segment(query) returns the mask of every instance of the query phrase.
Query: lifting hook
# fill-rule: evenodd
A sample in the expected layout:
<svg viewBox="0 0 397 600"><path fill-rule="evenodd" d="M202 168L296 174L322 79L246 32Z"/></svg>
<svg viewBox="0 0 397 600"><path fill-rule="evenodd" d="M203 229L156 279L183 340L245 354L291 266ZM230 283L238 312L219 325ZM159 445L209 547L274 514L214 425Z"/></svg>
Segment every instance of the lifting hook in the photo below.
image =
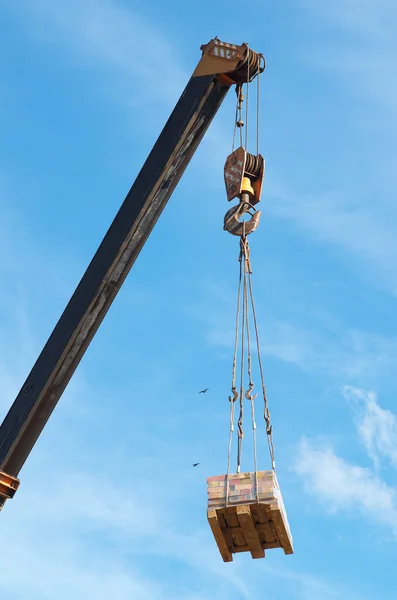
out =
<svg viewBox="0 0 397 600"><path fill-rule="evenodd" d="M239 204L228 210L224 218L224 229L230 233L237 236L245 236L255 231L259 224L261 212L257 211L253 214L249 212L251 208L255 211L254 207L250 203L248 194L243 193L241 196L241 200ZM240 218L247 213L251 215L251 220L244 222L240 222Z"/></svg>

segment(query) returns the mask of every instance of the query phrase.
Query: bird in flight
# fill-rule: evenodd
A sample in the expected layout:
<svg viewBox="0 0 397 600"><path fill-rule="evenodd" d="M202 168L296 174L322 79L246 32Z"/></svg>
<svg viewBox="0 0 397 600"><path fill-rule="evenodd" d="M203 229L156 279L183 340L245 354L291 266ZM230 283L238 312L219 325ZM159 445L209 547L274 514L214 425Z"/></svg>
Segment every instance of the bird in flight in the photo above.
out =
<svg viewBox="0 0 397 600"><path fill-rule="evenodd" d="M207 392L209 388L206 388L202 390L198 393L206 393L206 390Z"/></svg>
<svg viewBox="0 0 397 600"><path fill-rule="evenodd" d="M199 465L201 463L195 463L191 466L195 467Z"/></svg>

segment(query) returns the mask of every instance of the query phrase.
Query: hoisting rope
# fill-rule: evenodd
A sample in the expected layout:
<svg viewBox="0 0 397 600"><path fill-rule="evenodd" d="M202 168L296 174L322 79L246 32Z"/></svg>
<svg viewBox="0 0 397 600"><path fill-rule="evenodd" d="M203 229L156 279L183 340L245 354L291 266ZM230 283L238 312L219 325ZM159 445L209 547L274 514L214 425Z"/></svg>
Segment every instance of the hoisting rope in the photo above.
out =
<svg viewBox="0 0 397 600"><path fill-rule="evenodd" d="M240 240L239 264L240 262L237 301L234 349L232 371L232 383L231 388L232 394L229 398L230 406L230 426L228 450L228 460L226 480L226 506L228 505L230 468L235 416L235 403L239 399L239 413L237 425L237 473L240 473L244 432L243 426L244 418L244 399L250 401L253 436L253 442L256 500L259 501L257 476L257 444L255 410L255 400L259 394L253 394L254 385L252 370L251 336L250 325L250 313L254 325L256 346L264 406L264 418L266 426L266 432L272 468L275 472L275 458L271 420L265 384L260 348L260 342L252 282L252 269L249 246L245 228L245 222L242 222L242 233ZM242 104L244 100L243 87L241 84L236 86L237 99L232 149L234 151L237 127L240 129L240 145L243 146L242 128L245 124L242 120ZM261 69L260 60L257 62L257 120L256 143L257 157L259 154L259 129L260 75ZM248 153L248 94L250 75L248 64L247 71L247 89L245 149ZM237 362L239 349L240 351L240 372L239 391L236 386L237 372ZM244 373L247 364L248 388L244 396ZM253 167L256 157L248 155Z"/></svg>
<svg viewBox="0 0 397 600"><path fill-rule="evenodd" d="M255 73L257 82L256 123L256 153L259 154L259 146L260 104L260 75L264 69L262 62L262 60L264 65L264 59L262 55L257 55L256 66L254 62L251 65L252 69L250 72L250 66L249 61L247 67L247 80L245 84L246 88L246 99L245 124L242 118L243 114L243 110L242 108L244 100L243 85L242 83L236 85L236 93L237 99L236 103L235 120L233 133L232 152L235 148L235 144L237 129L239 127L239 137L240 145L248 151L249 114L249 85L252 74ZM245 140L243 140L243 134L242 129L245 125Z"/></svg>
<svg viewBox="0 0 397 600"><path fill-rule="evenodd" d="M241 332L241 358L240 381L240 387L239 398L240 410L238 422L238 440L237 463L237 473L240 473L241 463L242 446L244 434L243 427L244 407L243 403L244 387L244 374L245 352L245 331L247 315L247 297L246 274L246 270L247 266L245 257L241 249L239 258L240 264L243 264L243 271L244 275L243 282L243 296L242 309ZM245 224L243 224L244 237L245 235ZM247 334L249 333L249 329L247 327Z"/></svg>
<svg viewBox="0 0 397 600"><path fill-rule="evenodd" d="M243 424L244 416L244 398L250 401L253 436L254 470L257 474L257 444L255 410L255 400L259 394L252 394L253 389L251 340L249 307L251 310L254 327L259 369L261 380L264 405L264 418L266 426L266 431L272 470L275 470L275 455L272 432L271 417L269 408L262 364L258 326L252 283L252 269L248 239L243 235L240 239L240 251L239 255L240 269L238 286L235 334L232 374L232 394L229 398L230 406L230 429L228 451L228 461L226 481L226 505L228 504L231 455L235 416L235 402L239 399L239 413L237 435L237 467L236 472L240 474L242 451L242 445L244 434ZM240 379L239 392L236 386L239 340L241 345ZM244 396L244 374L245 364L247 364L248 388ZM256 480L256 494L258 500L258 489ZM241 326L241 336L238 335Z"/></svg>

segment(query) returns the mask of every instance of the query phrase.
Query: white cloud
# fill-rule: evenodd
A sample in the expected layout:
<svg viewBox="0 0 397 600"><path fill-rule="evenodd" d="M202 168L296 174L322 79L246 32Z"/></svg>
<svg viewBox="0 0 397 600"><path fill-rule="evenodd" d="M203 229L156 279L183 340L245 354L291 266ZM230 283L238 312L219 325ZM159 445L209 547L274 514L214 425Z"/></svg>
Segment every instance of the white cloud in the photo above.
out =
<svg viewBox="0 0 397 600"><path fill-rule="evenodd" d="M51 425L52 436L43 436L23 471L21 487L15 499L8 502L0 516L3 534L10 540L2 566L9 576L2 583L2 594L46 600L62 600L72 597L78 600L86 598L125 600L132 597L138 600L203 600L213 593L222 600L229 600L231 593L237 593L243 598L252 598L260 587L264 571L272 577L274 588L280 590L291 581L294 587L289 597L299 600L313 600L319 591L326 600L338 597L339 586L285 566L279 569L267 563L259 570L237 556L232 566L223 564L205 519L205 505L200 520L175 508L174 501L186 497L186 486L196 486L198 492L197 483L178 476L177 472L159 477L153 476L161 467L165 454L164 449L159 447L156 461L151 465L143 452L138 465L124 457L123 477L112 467L121 460L115 449L107 448L105 465L99 457L100 471L94 474L85 459L91 450L70 424L55 420ZM150 571L153 562L165 561L189 574L191 590L177 580L163 581ZM73 446L62 456L62 447L70 435ZM15 380L13 373L3 368L10 381ZM85 400L91 390L85 389ZM53 443L58 438L59 446Z"/></svg>
<svg viewBox="0 0 397 600"><path fill-rule="evenodd" d="M335 0L331 3L314 0L302 0L302 4L312 11L317 13L321 17L337 25L350 32L361 34L366 37L362 40L368 42L367 35L377 38L383 38L385 30L392 30L397 14L396 6L393 0Z"/></svg>
<svg viewBox="0 0 397 600"><path fill-rule="evenodd" d="M9 576L2 581L2 591L5 596L13 595L18 598L26 597L43 600L63 600L72 597L77 599L92 598L103 600L111 597L117 600L126 600L130 598L141 600L172 598L162 591L160 586L138 573L129 564L128 569L118 556L110 553L106 558L90 555L89 549L81 546L75 539L71 541L65 530L58 531L58 535L49 536L44 522L40 521L44 529L42 535L38 528L29 537L20 526L14 529L16 535L12 535L13 528L3 522L2 529L10 538L7 554L4 558L3 569Z"/></svg>
<svg viewBox="0 0 397 600"><path fill-rule="evenodd" d="M113 97L131 107L145 104L153 98L161 98L165 105L172 101L182 90L186 81L186 76L175 53L174 47L153 23L149 24L134 11L118 2L107 0L70 0L66 2L58 2L51 0L39 0L33 4L29 2L20 2L12 8L40 41L58 47L64 47L69 58L73 59L76 64L85 68L105 70L110 78L107 83L117 84Z"/></svg>
<svg viewBox="0 0 397 600"><path fill-rule="evenodd" d="M333 244L345 259L359 258L365 266L364 277L380 282L390 288L393 293L397 293L397 268L393 257L397 252L397 241L394 231L389 224L395 222L396 214L395 205L389 202L389 196L379 198L376 206L365 198L358 199L357 191L341 188L331 191L322 189L306 194L279 184L269 187L269 193L275 200L266 205L266 211L278 217L289 220L317 243ZM381 194L380 189L377 194Z"/></svg>
<svg viewBox="0 0 397 600"><path fill-rule="evenodd" d="M122 121L126 118L132 128L141 124L143 114L147 114L146 129L150 133L153 126L154 134L162 125L187 84L194 69L201 56L200 48L189 49L192 59L185 65L186 52L163 33L161 25L146 21L137 11L118 2L107 0L69 0L65 2L50 0L39 0L34 3L23 1L10 7L29 30L29 34L35 36L40 43L54 46L56 52L63 52L69 62L93 74L100 69L102 85L96 81L96 89L106 94L112 103L123 106L126 110ZM207 151L215 157L210 162L207 155L206 164L211 169L231 146L231 137L225 137L223 131L214 123L206 136L208 143ZM210 40L204 39L202 44Z"/></svg>
<svg viewBox="0 0 397 600"><path fill-rule="evenodd" d="M302 571L296 571L289 569L284 565L278 566L270 566L269 571L273 579L278 577L281 580L291 582L294 590L299 589L302 600L316 600L320 597L324 600L340 600L340 598L349 598L349 600L364 600L365 596L356 588L344 585L340 582L333 581L333 582L322 580ZM292 589L285 597L291 598Z"/></svg>
<svg viewBox="0 0 397 600"><path fill-rule="evenodd" d="M308 101L310 113L304 122L314 142L320 146L320 152L306 159L307 167L332 174L332 180L326 174L318 184L315 173L309 185L302 185L289 174L290 186L286 185L287 177L280 167L273 167L267 178L267 192L272 198L272 202L266 204L265 210L292 223L312 242L334 246L343 262L360 268L363 278L397 295L397 267L393 258L397 250L397 242L393 225L397 218L394 191L397 183L395 167L397 95L395 55L397 48L395 33L397 10L393 0L382 1L372 0L339 0L332 2L302 0L308 31L304 41L299 50L312 79L324 86L325 92L316 97L316 104ZM335 119L333 132L324 114L333 111ZM315 136L313 129L324 132Z"/></svg>
<svg viewBox="0 0 397 600"><path fill-rule="evenodd" d="M228 600L230 589L238 590L242 598L250 598L250 593L237 560L231 569L225 569L205 518L205 504L201 523L190 519L175 508L181 497L188 498L197 485L190 472L182 478L177 476L177 467L168 474L164 468L164 459L170 449L152 436L141 431L134 433L142 450L137 464L127 454L127 447L122 445L122 459L117 441L106 452L106 460L98 448L96 458L92 459L93 451L80 428L93 429L99 416L105 418L100 390L95 392L95 415L87 412L93 392L86 383L83 371L72 383L62 398L62 422L51 416L51 425L42 435L21 474L21 485L16 498L6 504L0 516L3 534L10 539L2 567L8 574L7 580L2 582L2 595L45 600L61 600L72 597L77 599L90 598L123 600L129 598L161 600L203 600L213 589L221 600ZM20 386L24 372L20 373L18 349L24 355L24 332L29 330L29 321L26 330L1 327L3 345L0 349L0 380L3 392L1 410L6 409ZM192 589L187 589L177 579L165 581L148 567L153 560L172 564L172 568L186 570L192 577ZM71 421L65 419L65 406L72 404L73 413ZM16 317L10 305L6 314L13 324ZM154 461L148 457L148 446L156 457ZM195 586L204 591L195 593ZM198 492L205 496L201 485ZM29 361L25 354L22 362Z"/></svg>
<svg viewBox="0 0 397 600"><path fill-rule="evenodd" d="M16 15L19 22L24 23L29 35L35 37L40 43L51 47L49 51L65 56L68 63L88 72L92 78L93 88L113 105L124 108L120 116L120 111L115 113L114 126L133 131L135 135L144 122L146 136L139 131L139 146L137 150L136 139L132 148L134 157L149 150L151 145L161 130L188 82L201 55L200 47L189 49L189 62L182 47L168 37L162 30L161 25L146 21L136 10L111 0L71 0L64 2L53 0L39 0L33 3L24 0L6 7ZM224 161L230 150L232 134L225 136L224 129L214 120L196 153L195 160L205 164L206 174L219 173L223 169ZM228 123L232 123L234 112L233 106ZM212 208L207 217L213 219ZM101 78L94 77L98 71ZM201 43L206 43L209 39L203 39ZM130 157L127 162L130 170ZM121 159L117 156L118 165Z"/></svg>
<svg viewBox="0 0 397 600"><path fill-rule="evenodd" d="M263 316L263 311L258 311L258 324L261 341L261 350L264 355L272 356L282 361L293 364L306 371L325 374L334 378L348 378L352 380L374 377L393 371L397 364L397 339L353 329L346 329L345 325L325 313L313 314L311 328L279 319ZM189 314L203 323L206 340L208 344L228 352L228 356L232 356L234 340L237 293L219 280L215 283L199 282L196 305L186 309ZM263 307L266 303L266 298L261 295L256 297L256 304ZM206 301L199 296L205 289ZM273 303L272 292L265 291ZM304 318L307 319L307 312L303 308Z"/></svg>
<svg viewBox="0 0 397 600"><path fill-rule="evenodd" d="M106 598L113 586L112 598L123 600L128 597L164 599L187 597L177 581L160 582L147 568L147 561L164 559L191 570L203 588L217 589L222 598L224 586L239 590L243 598L250 598L249 591L237 563L231 569L225 570L209 528L203 530L192 522L187 529L183 517L172 510L170 500L173 490L168 494L153 485L153 471L149 471L149 478L139 477L139 486L135 478L130 482L112 476L106 467L99 477L82 471L69 472L63 462L56 464L47 458L46 462L38 461L45 470L46 486L37 485L37 472L25 473L19 495L6 505L1 515L3 533L12 537L3 566L9 575L1 590L25 597L30 589L41 598L56 598L60 600L72 596L77 599L89 597ZM17 576L22 564L26 566L23 577ZM179 493L185 487L180 482Z"/></svg>
<svg viewBox="0 0 397 600"><path fill-rule="evenodd" d="M3 565L9 575L3 583L2 591L20 597L63 600L71 596L77 600L94 597L102 600L110 596L116 600L129 598L161 600L203 600L211 595L227 600L235 593L242 598L253 598L261 588L263 575L269 576L269 590L280 591L286 586L289 591L288 597L295 600L314 600L319 594L326 599L341 597L341 584L327 581L285 564L285 557L259 565L238 555L232 564L226 565L222 562L205 518L205 507L201 524L175 511L164 493L153 488L153 476L128 482L117 480L117 486L109 472L101 473L100 478L84 472L71 472L61 463L47 467L53 461L48 461L45 470L46 481L51 482L45 489L37 484L35 473L24 479L24 485L14 500L6 506L1 516L3 534L10 539ZM189 583L184 587L177 577L160 579L152 572L152 565L165 560L171 570L181 565L189 575ZM180 481L172 486L174 493L183 494L186 482Z"/></svg>
<svg viewBox="0 0 397 600"><path fill-rule="evenodd" d="M302 439L295 463L295 470L302 478L306 491L311 498L315 497L322 502L327 511L335 513L344 510L348 511L356 516L360 513L373 521L389 526L397 538L397 502L395 490L387 485L377 476L368 469L353 465L336 455L330 446L315 446L306 439Z"/></svg>
<svg viewBox="0 0 397 600"><path fill-rule="evenodd" d="M397 467L397 419L395 414L388 410L382 408L379 404L375 393L351 386L343 386L343 392L345 397L354 408L356 413L358 432L363 443L368 453L378 468L382 458L386 458L395 467Z"/></svg>
<svg viewBox="0 0 397 600"><path fill-rule="evenodd" d="M125 115L131 125L136 118L136 106L144 110L150 107L151 115L149 126L157 119L163 120L187 82L190 70L184 68L180 49L168 41L162 31L140 17L137 12L109 0L80 2L73 0L63 3L46 0L40 0L34 3L24 2L13 5L12 9L41 42L64 48L70 61L94 72L99 67L106 92L116 104L122 103L128 110ZM397 269L391 257L397 252L397 243L390 227L396 216L394 203L378 197L376 209L372 199L359 198L356 190L320 190L308 193L297 191L297 185L291 191L276 182L274 167L266 184L267 194L275 199L263 208L295 223L317 243L330 243L352 256L359 257L365 262L366 275L379 277L397 294ZM391 4L367 2L358 11L354 2L332 4L305 2L305 6L314 12L320 11L325 20L330 15L336 24L350 23L355 27L376 37L376 27L384 26L389 20L384 18ZM206 148L214 158L205 157L207 167L222 168L219 157L224 155L228 147L228 140L214 122L206 137ZM362 58L362 53L351 48L343 56L343 61L335 61L334 52L328 68L333 68L335 63L345 65L351 61L353 70L357 70L367 80L367 69L362 74L362 65L367 65L371 57ZM386 80L381 87L383 98L389 98L392 88ZM380 49L381 54L376 66L384 64L386 50ZM389 177L380 176L377 183L387 185ZM368 86L368 93L378 90L380 85ZM322 55L322 50L310 53L311 58ZM153 81L157 81L161 72L161 85L153 85ZM153 102L160 108L153 112ZM378 68L372 70L382 77ZM360 57L356 66L355 54ZM353 79L349 76L348 81L350 86ZM379 169L378 162L372 169Z"/></svg>

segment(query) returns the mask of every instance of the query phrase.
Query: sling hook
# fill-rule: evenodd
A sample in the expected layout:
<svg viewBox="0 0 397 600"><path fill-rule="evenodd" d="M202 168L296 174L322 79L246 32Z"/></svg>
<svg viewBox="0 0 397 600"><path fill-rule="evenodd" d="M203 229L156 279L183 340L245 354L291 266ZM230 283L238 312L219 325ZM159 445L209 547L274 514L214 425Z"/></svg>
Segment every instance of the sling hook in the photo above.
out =
<svg viewBox="0 0 397 600"><path fill-rule="evenodd" d="M239 236L247 235L255 231L259 224L261 212L257 211L253 214L248 211L254 207L247 201L248 194L242 194L241 202L237 205L228 210L224 218L224 230L225 230L234 235ZM246 213L251 214L251 220L244 222L240 222L239 219Z"/></svg>

